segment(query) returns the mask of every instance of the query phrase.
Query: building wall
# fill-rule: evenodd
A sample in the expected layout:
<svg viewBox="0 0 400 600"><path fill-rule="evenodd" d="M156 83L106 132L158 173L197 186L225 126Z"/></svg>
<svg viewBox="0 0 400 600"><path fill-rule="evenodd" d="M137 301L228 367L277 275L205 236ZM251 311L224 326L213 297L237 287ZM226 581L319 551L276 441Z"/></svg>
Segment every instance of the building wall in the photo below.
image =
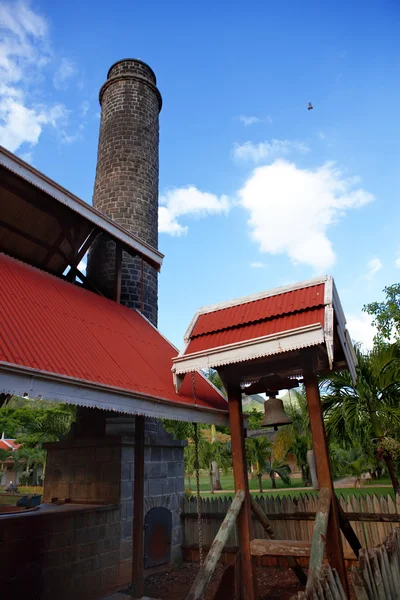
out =
<svg viewBox="0 0 400 600"><path fill-rule="evenodd" d="M132 558L133 495L134 479L134 438L127 436L109 436L96 438L78 438L62 442L46 444L48 455L44 491L44 501L49 503L56 498L60 500L71 499L72 502L115 505L113 520L113 528L104 529L105 536L112 533L111 544L113 554L106 559L114 562L106 567L110 583L112 574L115 587L127 585L131 581ZM183 451L186 442L173 439L156 420L148 420L146 425L145 440L145 479L144 484L145 514L155 506L162 506L170 510L172 514L171 560L181 558L182 529L180 517L184 487ZM86 563L88 581L94 579L93 574L99 568L95 553ZM63 559L65 568L72 567L76 561L74 551L68 548ZM64 589L62 599L76 600L73 592L69 596ZM120 430L127 427L127 423L121 418L122 425L117 426Z"/></svg>

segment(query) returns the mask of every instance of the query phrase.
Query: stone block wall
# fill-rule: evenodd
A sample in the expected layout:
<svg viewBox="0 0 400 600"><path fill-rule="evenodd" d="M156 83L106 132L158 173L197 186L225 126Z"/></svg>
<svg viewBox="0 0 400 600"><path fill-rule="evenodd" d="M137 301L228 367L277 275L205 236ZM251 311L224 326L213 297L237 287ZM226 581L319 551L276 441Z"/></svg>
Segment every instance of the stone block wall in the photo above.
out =
<svg viewBox="0 0 400 600"><path fill-rule="evenodd" d="M121 583L120 562L119 509L107 507L71 507L65 506L50 507L46 513L45 506L35 512L29 514L0 519L0 583L1 597L5 599L56 600L94 600L118 588Z"/></svg>
<svg viewBox="0 0 400 600"><path fill-rule="evenodd" d="M78 438L56 443L46 444L48 455L45 481L44 502L50 502L55 498L62 500L69 498L72 502L114 504L112 528L97 529L103 536L105 545L112 547L101 562L101 569L106 568L110 581L115 576L114 585L125 586L131 578L133 542L132 545L134 468L134 442L132 422L122 419L122 425L114 426L114 431L129 432L131 435L112 435L96 438ZM147 419L145 433L145 478L144 482L145 514L154 507L162 506L170 510L172 514L171 560L181 558L182 530L180 517L184 487L183 453L186 442L176 440L162 428L162 424L152 419ZM102 548L100 541L91 539L96 534L94 530L90 533L80 533L71 546L92 543L86 550L94 552L93 556L88 556L83 568L89 581L94 580L94 574L100 568L96 557ZM66 545L62 566L66 570L76 562L75 551ZM72 531L74 527L82 528L77 523L68 525ZM79 571L74 568L74 577L80 578ZM112 525L107 522L92 526ZM65 544L70 538L65 541L60 536L60 543ZM105 568L107 560L113 563ZM75 597L65 595L66 600ZM51 561L49 555L44 563ZM107 541L110 534L112 542Z"/></svg>

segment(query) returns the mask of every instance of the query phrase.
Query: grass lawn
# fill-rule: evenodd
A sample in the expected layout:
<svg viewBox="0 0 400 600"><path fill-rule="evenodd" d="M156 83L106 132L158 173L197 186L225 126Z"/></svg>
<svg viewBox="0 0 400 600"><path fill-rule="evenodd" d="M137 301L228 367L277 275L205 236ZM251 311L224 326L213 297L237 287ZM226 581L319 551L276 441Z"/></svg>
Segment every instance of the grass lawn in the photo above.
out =
<svg viewBox="0 0 400 600"><path fill-rule="evenodd" d="M264 490L268 496L291 497L296 497L302 494L312 495L317 493L312 488L308 488L301 490L292 488L304 487L302 479L292 479L292 485L288 487L278 478L276 479L277 489L273 491L271 480L268 476L262 480ZM346 498L351 495L358 497L368 495L386 496L390 494L394 498L393 490L388 487L375 487L371 484L367 485L363 485L362 489L356 488L336 488L336 495ZM203 498L231 497L234 495L232 491L234 487L233 475L221 476L221 482L223 490L227 490L227 493L221 492L214 494L210 494L210 484L209 477L200 477L200 484L201 494ZM260 495L258 484L258 480L250 478L249 485L252 495ZM390 484L390 478L383 477L377 482L381 485ZM193 477L190 482L193 494L195 494L195 480ZM189 487L188 481L185 477L185 487Z"/></svg>

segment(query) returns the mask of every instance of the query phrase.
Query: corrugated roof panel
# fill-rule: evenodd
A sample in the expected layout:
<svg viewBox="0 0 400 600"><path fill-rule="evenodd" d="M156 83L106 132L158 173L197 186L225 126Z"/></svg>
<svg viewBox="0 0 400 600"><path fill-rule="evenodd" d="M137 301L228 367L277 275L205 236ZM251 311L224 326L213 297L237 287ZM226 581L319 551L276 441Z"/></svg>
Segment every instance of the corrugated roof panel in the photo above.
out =
<svg viewBox="0 0 400 600"><path fill-rule="evenodd" d="M221 331L196 337L191 340L185 352L185 355L243 341L249 340L290 330L317 323L319 323L324 327L325 307L319 307L290 315L257 322L248 325L226 329Z"/></svg>
<svg viewBox="0 0 400 600"><path fill-rule="evenodd" d="M124 389L129 392L137 392L168 400L177 404L194 404L190 378L186 378L178 395L175 391L171 370L173 357L177 354L176 349L136 311L127 308L4 255L0 253L0 361ZM226 410L226 402L200 375L196 374L197 405Z"/></svg>
<svg viewBox="0 0 400 600"><path fill-rule="evenodd" d="M302 289L295 290L245 303L240 304L212 312L200 314L191 333L191 338L208 333L214 332L258 321L309 309L324 305L324 284L320 284Z"/></svg>

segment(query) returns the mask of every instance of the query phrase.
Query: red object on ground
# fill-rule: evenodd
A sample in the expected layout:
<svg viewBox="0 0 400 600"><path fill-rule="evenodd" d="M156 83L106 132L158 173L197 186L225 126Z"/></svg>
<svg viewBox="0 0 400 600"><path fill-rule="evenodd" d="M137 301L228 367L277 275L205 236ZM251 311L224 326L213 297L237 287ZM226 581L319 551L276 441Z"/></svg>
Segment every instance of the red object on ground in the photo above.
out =
<svg viewBox="0 0 400 600"><path fill-rule="evenodd" d="M76 379L122 389L129 393L137 392L172 402L178 405L195 405L227 411L227 403L211 384L197 372L195 376L196 401L193 397L191 380L187 377L178 395L175 390L171 371L172 360L179 352L140 313L0 253L0 362L27 367L43 372L65 375Z"/></svg>

